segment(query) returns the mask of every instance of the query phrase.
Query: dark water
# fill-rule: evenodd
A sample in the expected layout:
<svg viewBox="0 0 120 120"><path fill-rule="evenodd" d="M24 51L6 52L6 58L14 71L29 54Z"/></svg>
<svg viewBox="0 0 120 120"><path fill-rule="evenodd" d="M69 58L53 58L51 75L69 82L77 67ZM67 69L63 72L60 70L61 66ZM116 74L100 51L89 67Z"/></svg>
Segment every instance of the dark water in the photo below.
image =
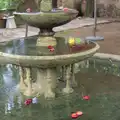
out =
<svg viewBox="0 0 120 120"><path fill-rule="evenodd" d="M81 117L77 119L80 120L119 120L120 118L120 87L120 77L116 76L109 72L105 72L106 70L104 72L104 66L106 69L110 67L109 63L106 67L103 61L102 64L95 62L97 63L90 62L89 66L81 68L80 72L76 73L76 79L78 83L78 87L76 89L75 87L75 92L69 96L64 96L60 94L59 95L56 99L52 101L47 101L43 99L45 98L40 97L38 103L36 104L32 104L29 106L24 106L23 102L22 97L17 89L16 85L18 84L19 79L18 72L17 68L13 67L10 65L4 66L0 68L0 112L1 120L28 120L26 119L33 120L71 120L70 116L71 112L81 111L85 114ZM8 100L12 107L13 106L12 110L10 112L12 113L6 113L8 112L7 107L5 111L5 106L8 102L7 103ZM83 100L82 97L84 95L90 95L91 99L88 101ZM64 86L64 82L59 82L60 86ZM114 72L114 69L111 64L111 71L113 70ZM14 101L13 103L12 97L14 97ZM116 71L119 73L120 71ZM15 98L15 96L19 96ZM103 65L102 67L100 66Z"/></svg>
<svg viewBox="0 0 120 120"><path fill-rule="evenodd" d="M76 45L72 47L70 47L64 38L57 37L57 43L58 43L56 47L55 46L55 50L54 52L50 52L48 48L49 47L38 47L36 46L37 38L38 37L32 37L28 39L22 39L10 41L6 43L2 44L0 44L0 51L3 52L12 54L21 55L39 56L44 55L54 55L67 54L74 53L78 52L85 51L94 47L95 45L93 43L87 44L87 43L84 45Z"/></svg>

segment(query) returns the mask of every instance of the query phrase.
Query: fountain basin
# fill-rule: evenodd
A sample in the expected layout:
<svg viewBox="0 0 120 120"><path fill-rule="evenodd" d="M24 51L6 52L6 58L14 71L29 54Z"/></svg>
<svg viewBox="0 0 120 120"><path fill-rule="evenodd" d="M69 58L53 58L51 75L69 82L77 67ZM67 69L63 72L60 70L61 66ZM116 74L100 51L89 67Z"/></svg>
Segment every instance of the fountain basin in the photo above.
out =
<svg viewBox="0 0 120 120"><path fill-rule="evenodd" d="M62 10L57 10L57 9L54 11L48 12L44 12L28 13L24 13L14 12L14 15L20 16L28 25L36 27L41 29L45 29L47 28L52 29L54 27L62 25L67 23L74 19L78 14L78 11L73 9L69 9L65 12Z"/></svg>
<svg viewBox="0 0 120 120"><path fill-rule="evenodd" d="M70 54L59 55L47 56L34 56L20 55L12 54L1 52L0 53L0 63L3 64L14 64L29 67L27 66L37 67L38 67L38 66L42 68L55 67L59 65L62 66L69 64L77 63L78 62L88 58L94 55L99 48L99 45L97 43L91 42L94 46L94 47L88 50L81 52L74 53Z"/></svg>
<svg viewBox="0 0 120 120"><path fill-rule="evenodd" d="M99 49L99 45L97 43L91 42L76 46L72 47L68 46L68 44L65 44L65 40L63 39L58 39L57 41L58 43L53 54L49 54L49 51L47 47L40 47L36 46L36 39L34 36L34 39L22 40L11 41L9 42L5 45L1 45L0 48L0 63L3 64L12 64L18 67L19 68L20 82L19 84L20 88L24 95L28 96L32 96L43 95L47 98L54 98L55 96L56 87L60 85L57 84L57 78L58 74L57 70L62 75L62 79L66 81L66 86L63 90L63 93L68 94L73 92L73 88L71 87L71 83L72 83L76 84L74 74L74 63L76 63L84 60L87 59L95 54L95 52ZM37 54L40 52L40 53L44 52L45 51L46 55ZM59 70L56 69L59 67Z"/></svg>

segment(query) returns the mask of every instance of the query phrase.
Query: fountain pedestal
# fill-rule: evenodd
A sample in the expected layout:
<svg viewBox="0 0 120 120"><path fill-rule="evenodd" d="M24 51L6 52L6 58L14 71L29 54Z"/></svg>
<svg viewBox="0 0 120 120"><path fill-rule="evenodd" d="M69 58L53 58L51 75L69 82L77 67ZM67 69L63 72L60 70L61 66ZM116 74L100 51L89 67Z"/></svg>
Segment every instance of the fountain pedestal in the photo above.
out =
<svg viewBox="0 0 120 120"><path fill-rule="evenodd" d="M56 38L55 38L52 36L47 36L49 37L44 36L42 37L38 37L37 41L36 46L47 47L50 45L52 46L56 46L57 42L56 43Z"/></svg>
<svg viewBox="0 0 120 120"><path fill-rule="evenodd" d="M54 36L55 32L54 34L54 30L53 32L52 29L40 29L39 36L38 37L36 46L46 47L50 45L52 46L56 46L57 42L56 43L56 38Z"/></svg>

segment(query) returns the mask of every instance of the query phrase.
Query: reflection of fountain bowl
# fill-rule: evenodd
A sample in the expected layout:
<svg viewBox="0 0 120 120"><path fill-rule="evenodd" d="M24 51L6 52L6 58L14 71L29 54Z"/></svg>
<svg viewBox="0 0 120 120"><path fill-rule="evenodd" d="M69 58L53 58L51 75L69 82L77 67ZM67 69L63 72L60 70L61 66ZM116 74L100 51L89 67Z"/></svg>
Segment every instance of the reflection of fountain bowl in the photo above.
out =
<svg viewBox="0 0 120 120"><path fill-rule="evenodd" d="M17 15L21 17L28 25L36 27L42 29L52 29L54 27L59 26L65 24L69 22L77 16L78 12L78 11L72 9L68 9L68 10L69 11L65 12L62 10L57 10L54 12L50 11L52 12L44 12L28 13L21 13L15 12L14 15Z"/></svg>

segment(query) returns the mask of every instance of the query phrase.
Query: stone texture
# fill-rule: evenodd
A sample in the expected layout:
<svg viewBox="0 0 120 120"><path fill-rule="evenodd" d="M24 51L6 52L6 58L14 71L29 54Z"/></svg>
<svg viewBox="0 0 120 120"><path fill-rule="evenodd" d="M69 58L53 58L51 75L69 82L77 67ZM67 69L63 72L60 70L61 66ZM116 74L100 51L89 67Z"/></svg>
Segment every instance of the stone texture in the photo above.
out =
<svg viewBox="0 0 120 120"><path fill-rule="evenodd" d="M111 17L115 18L120 16L120 0L97 0L97 2L98 8L97 6L98 10L98 15L101 17ZM64 5L64 6L77 9L78 10L83 12L84 15L85 11L85 6L82 4L81 4L83 0L65 0L61 1L63 0L57 0L59 1L58 4L58 5L60 4L61 6L63 1ZM84 0L87 1L88 4L90 4L89 1L91 0ZM92 5L91 6L92 8Z"/></svg>
<svg viewBox="0 0 120 120"><path fill-rule="evenodd" d="M120 0L98 0L98 13L100 17L110 17L115 18L120 17Z"/></svg>

